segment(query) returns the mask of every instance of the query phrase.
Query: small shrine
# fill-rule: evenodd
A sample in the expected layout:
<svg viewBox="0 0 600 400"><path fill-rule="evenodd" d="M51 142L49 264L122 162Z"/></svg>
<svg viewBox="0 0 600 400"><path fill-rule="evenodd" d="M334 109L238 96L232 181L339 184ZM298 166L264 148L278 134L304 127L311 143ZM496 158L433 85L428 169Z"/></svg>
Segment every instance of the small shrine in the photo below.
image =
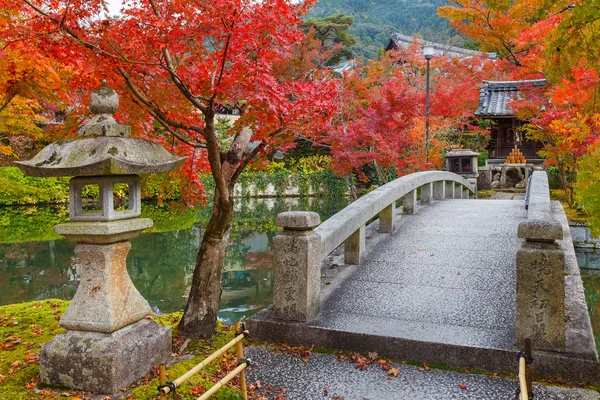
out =
<svg viewBox="0 0 600 400"><path fill-rule="evenodd" d="M141 218L140 174L171 171L179 168L186 158L173 156L159 145L148 140L130 137L130 126L119 124L114 118L120 102L117 93L104 81L99 89L90 94L90 109L95 116L78 131L80 138L55 142L42 149L33 159L16 163L26 175L43 177L54 176L71 176L69 214L71 222L55 225L55 232L76 243L74 261L81 267L81 279L76 294L60 321L60 326L68 330L42 346L40 354L40 377L42 383L92 392L113 394L147 374L153 366L167 362L171 354L171 329L146 318L152 312L149 304L134 286L126 270L126 258L131 246L130 240L154 224L150 218ZM90 204L82 193L85 187L96 186L99 200ZM127 200L123 205L115 195L116 187L127 192Z"/></svg>

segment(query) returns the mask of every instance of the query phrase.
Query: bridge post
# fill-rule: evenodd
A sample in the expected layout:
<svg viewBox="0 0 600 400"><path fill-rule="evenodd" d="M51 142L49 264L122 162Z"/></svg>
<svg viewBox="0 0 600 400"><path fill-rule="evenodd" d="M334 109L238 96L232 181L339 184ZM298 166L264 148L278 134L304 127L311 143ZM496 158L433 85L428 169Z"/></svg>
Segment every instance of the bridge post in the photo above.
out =
<svg viewBox="0 0 600 400"><path fill-rule="evenodd" d="M360 265L363 263L364 259L366 243L365 231L365 227L364 225L356 231L345 240L344 245L344 260L345 264L350 265Z"/></svg>
<svg viewBox="0 0 600 400"><path fill-rule="evenodd" d="M406 194L403 198L403 213L406 214L414 214L416 209L417 199L417 192L416 190L412 190L412 191Z"/></svg>
<svg viewBox="0 0 600 400"><path fill-rule="evenodd" d="M285 229L274 238L274 257L273 274L274 278L273 295L273 311L278 319L306 322L317 316L320 312L321 260L321 241L320 236L312 230L321 223L319 214L313 212L292 211L280 213L276 219L276 224Z"/></svg>
<svg viewBox="0 0 600 400"><path fill-rule="evenodd" d="M427 205L431 205L433 201L433 181L422 186L421 187L421 204Z"/></svg>
<svg viewBox="0 0 600 400"><path fill-rule="evenodd" d="M463 186L461 187L462 191L462 199L469 199L469 189L465 186Z"/></svg>
<svg viewBox="0 0 600 400"><path fill-rule="evenodd" d="M433 183L433 199L436 200L444 200L445 198L445 181L438 181Z"/></svg>
<svg viewBox="0 0 600 400"><path fill-rule="evenodd" d="M518 226L518 237L525 239L518 250L516 259L517 273L516 324L517 332L517 342L522 345L526 339L531 339L532 347L540 350L565 351L566 336L564 316L565 299L564 252L556 241L564 239L562 225L553 218L550 206L550 199L547 175L542 171L533 173L528 190L529 196L528 218Z"/></svg>
<svg viewBox="0 0 600 400"><path fill-rule="evenodd" d="M395 230L396 207L396 203L394 200L389 206L382 210L379 214L379 231L385 233L393 233Z"/></svg>
<svg viewBox="0 0 600 400"><path fill-rule="evenodd" d="M454 182L452 181L445 181L445 198L448 199L453 199L454 197Z"/></svg>

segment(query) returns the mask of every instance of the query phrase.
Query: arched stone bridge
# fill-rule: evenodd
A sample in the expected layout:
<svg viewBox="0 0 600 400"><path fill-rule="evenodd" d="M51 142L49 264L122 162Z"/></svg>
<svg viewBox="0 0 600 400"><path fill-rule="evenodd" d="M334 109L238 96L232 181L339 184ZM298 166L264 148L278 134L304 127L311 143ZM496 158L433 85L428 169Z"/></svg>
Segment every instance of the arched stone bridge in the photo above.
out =
<svg viewBox="0 0 600 400"><path fill-rule="evenodd" d="M529 182L526 200L478 200L472 186L461 176L448 172L430 171L404 176L364 196L321 224L318 214L309 212L289 212L278 215L277 224L285 229L275 239L274 290L273 306L249 319L249 326L255 337L272 341L362 352L377 352L379 356L462 368L517 373L516 355L528 337L534 349L534 374L540 377L557 377L569 382L598 382L598 358L567 221L560 203L550 201L546 172L535 172Z"/></svg>

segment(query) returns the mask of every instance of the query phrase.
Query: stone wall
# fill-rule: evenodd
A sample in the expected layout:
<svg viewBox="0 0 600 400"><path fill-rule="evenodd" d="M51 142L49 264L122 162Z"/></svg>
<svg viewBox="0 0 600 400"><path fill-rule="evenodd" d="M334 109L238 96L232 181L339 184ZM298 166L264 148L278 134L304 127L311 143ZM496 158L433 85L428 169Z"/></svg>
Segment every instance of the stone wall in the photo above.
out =
<svg viewBox="0 0 600 400"><path fill-rule="evenodd" d="M573 243L576 248L581 248L600 249L600 237L593 237L590 232L587 226L583 224L570 223L569 228L570 226L571 234L573 239Z"/></svg>

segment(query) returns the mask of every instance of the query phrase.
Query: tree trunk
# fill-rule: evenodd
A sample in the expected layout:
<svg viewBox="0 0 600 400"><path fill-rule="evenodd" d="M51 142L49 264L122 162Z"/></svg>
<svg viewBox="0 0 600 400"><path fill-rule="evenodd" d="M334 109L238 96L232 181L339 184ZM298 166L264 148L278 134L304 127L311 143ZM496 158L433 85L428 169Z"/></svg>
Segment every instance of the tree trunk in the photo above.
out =
<svg viewBox="0 0 600 400"><path fill-rule="evenodd" d="M223 199L216 188L214 196L213 211L201 244L198 254L188 301L182 318L179 323L179 331L182 336L194 340L211 337L214 332L221 299L221 281L222 271L227 251L228 242L233 216L233 198L231 194L228 199ZM233 194L233 188L228 192Z"/></svg>

